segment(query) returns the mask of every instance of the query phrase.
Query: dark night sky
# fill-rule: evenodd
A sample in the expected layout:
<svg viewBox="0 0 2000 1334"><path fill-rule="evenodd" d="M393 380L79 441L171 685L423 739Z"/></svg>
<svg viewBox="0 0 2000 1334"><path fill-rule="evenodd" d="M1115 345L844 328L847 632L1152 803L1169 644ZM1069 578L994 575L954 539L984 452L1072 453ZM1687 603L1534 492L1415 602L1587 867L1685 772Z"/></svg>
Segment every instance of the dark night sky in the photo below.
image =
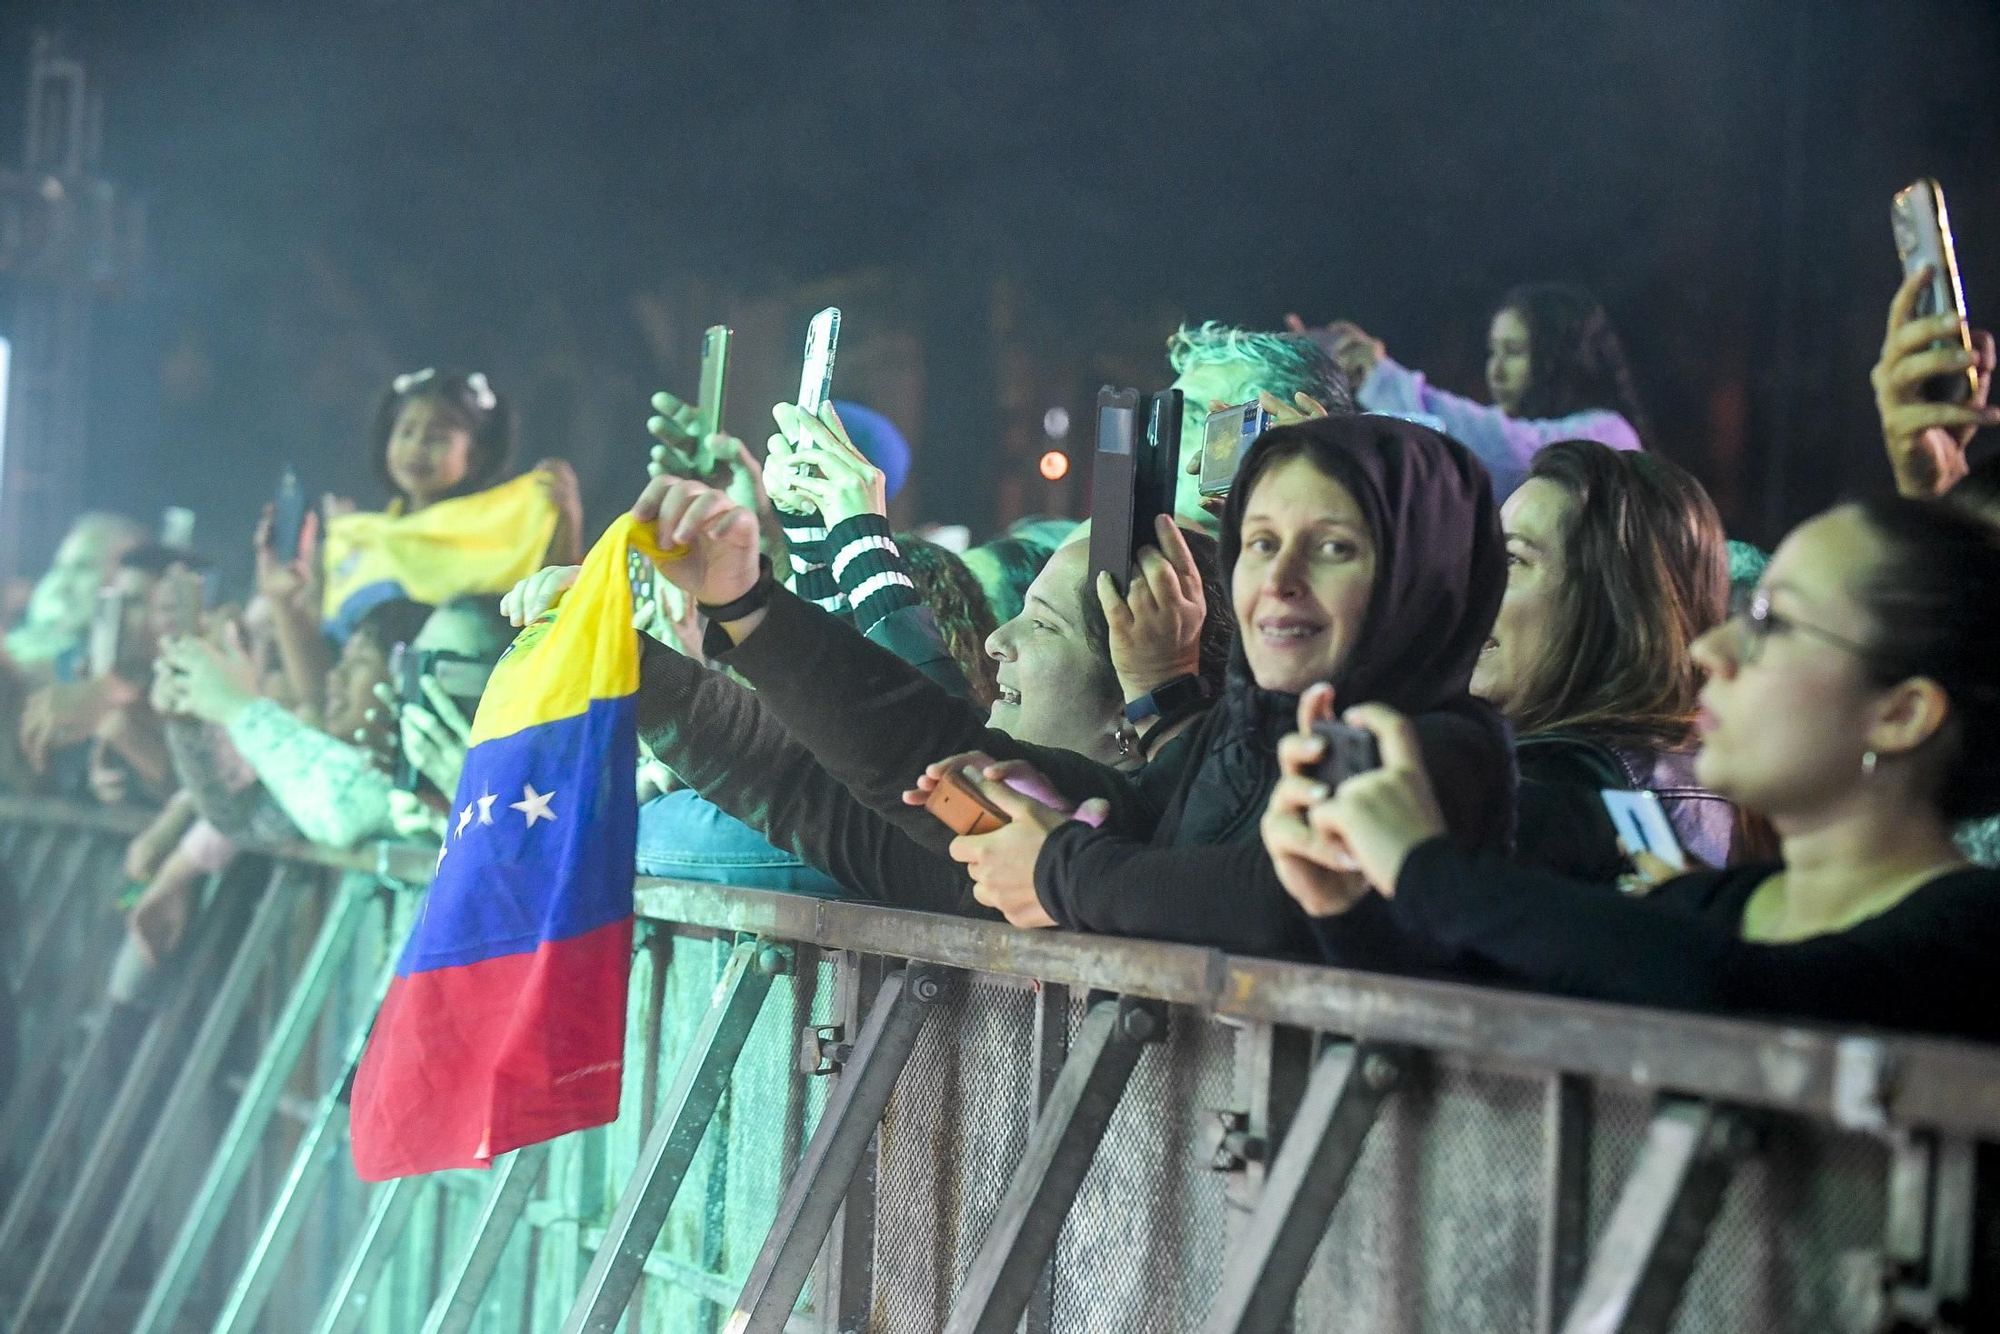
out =
<svg viewBox="0 0 2000 1334"><path fill-rule="evenodd" d="M1896 270L1885 217L1892 190L1927 171L1946 181L1974 316L2000 308L2000 14L1981 3L1401 4L930 4L294 3L7 2L0 15L0 153L14 157L28 41L37 25L61 28L107 91L105 171L148 204L148 278L134 298L101 309L94 349L92 473L101 501L142 513L176 500L226 517L205 529L217 543L268 490L281 455L309 461L317 479L372 500L359 435L371 396L390 371L449 361L478 365L529 399L523 458L561 452L577 460L599 516L629 488L645 389L663 378L631 297L691 282L756 295L860 270L885 270L912 292L931 370L916 435L924 511L982 521L996 468L994 386L952 376L991 350L956 317L982 308L996 276L1019 296L1018 336L1033 344L1150 358L1173 318L1355 317L1445 383L1473 390L1488 304L1516 280L1562 276L1598 288L1624 331L1663 449L1704 475L1739 533L1765 539L1842 491L1882 484L1865 379Z"/></svg>

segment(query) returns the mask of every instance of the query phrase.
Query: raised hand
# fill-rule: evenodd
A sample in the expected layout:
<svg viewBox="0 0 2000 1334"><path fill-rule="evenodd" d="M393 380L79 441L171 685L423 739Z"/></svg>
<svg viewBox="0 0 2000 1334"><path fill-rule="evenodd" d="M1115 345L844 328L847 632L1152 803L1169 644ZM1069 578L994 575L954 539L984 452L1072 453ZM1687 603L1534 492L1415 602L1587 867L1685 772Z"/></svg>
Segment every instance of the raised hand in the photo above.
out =
<svg viewBox="0 0 2000 1334"><path fill-rule="evenodd" d="M885 475L853 444L830 401L814 416L787 402L774 405L772 412L782 434L774 439L770 458L778 461L775 470L767 463L767 484L771 486L774 502L797 514L817 508L829 529L845 520L866 513L887 516ZM775 448L781 439L784 449Z"/></svg>
<svg viewBox="0 0 2000 1334"><path fill-rule="evenodd" d="M651 404L655 414L647 420L647 430L657 441L650 451L648 476L674 475L702 481L710 480L728 455L721 443L731 438L721 434L701 436L699 408L663 391L652 395Z"/></svg>
<svg viewBox="0 0 2000 1334"><path fill-rule="evenodd" d="M560 602L567 590L575 584L581 565L555 565L544 568L518 582L501 600L500 610L516 628L528 625Z"/></svg>
<svg viewBox="0 0 2000 1334"><path fill-rule="evenodd" d="M2000 424L2000 409L1987 405L1996 358L1993 335L1975 330L1970 353L1959 342L1957 317L1951 312L1919 319L1914 316L1917 299L1932 274L1928 267L1906 277L1891 302L1884 345L1870 376L1889 457L1899 493L1919 499L1941 495L1967 473L1966 446L1979 428ZM1963 374L1969 367L1977 373L1977 391L1963 404L1929 401L1924 394L1925 383L1938 375Z"/></svg>
<svg viewBox="0 0 2000 1334"><path fill-rule="evenodd" d="M1157 545L1143 548L1129 588L1121 594L1110 572L1099 572L1096 592L1107 623L1111 659L1128 702L1182 676L1198 674L1200 663L1200 639L1207 607L1200 574L1186 541L1171 515L1159 515L1155 522Z"/></svg>
<svg viewBox="0 0 2000 1334"><path fill-rule="evenodd" d="M1381 704L1364 704L1346 711L1343 721L1374 733L1381 758L1381 767L1348 777L1328 798L1316 803L1306 816L1313 831L1341 845L1372 887L1391 898L1404 860L1419 844L1445 832L1445 824L1409 719Z"/></svg>
<svg viewBox="0 0 2000 1334"><path fill-rule="evenodd" d="M1260 823L1261 838L1286 891L1311 916L1328 916L1347 910L1367 894L1368 888L1344 842L1314 828L1307 818L1315 806L1329 798L1329 790L1315 775L1315 768L1325 756L1326 741L1312 730L1315 723L1333 718L1334 692L1329 685L1311 686L1299 699L1298 731L1279 741L1278 756L1281 773Z"/></svg>
<svg viewBox="0 0 2000 1334"><path fill-rule="evenodd" d="M649 483L630 511L634 518L653 527L661 548L686 547L687 555L658 567L669 582L689 593L700 605L717 606L733 602L747 594L759 580L758 524L754 513L717 488L691 480L660 477Z"/></svg>

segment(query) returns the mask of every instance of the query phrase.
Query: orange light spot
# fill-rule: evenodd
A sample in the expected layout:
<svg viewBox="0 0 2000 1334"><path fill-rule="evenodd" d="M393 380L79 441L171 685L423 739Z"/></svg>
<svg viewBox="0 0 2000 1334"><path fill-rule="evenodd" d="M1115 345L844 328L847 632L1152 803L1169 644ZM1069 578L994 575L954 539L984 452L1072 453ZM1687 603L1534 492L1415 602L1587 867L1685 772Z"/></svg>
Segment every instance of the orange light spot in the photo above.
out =
<svg viewBox="0 0 2000 1334"><path fill-rule="evenodd" d="M1051 450L1044 453L1039 460L1039 471L1044 478L1050 481L1057 481L1066 476L1069 470L1070 462L1068 455L1061 450Z"/></svg>

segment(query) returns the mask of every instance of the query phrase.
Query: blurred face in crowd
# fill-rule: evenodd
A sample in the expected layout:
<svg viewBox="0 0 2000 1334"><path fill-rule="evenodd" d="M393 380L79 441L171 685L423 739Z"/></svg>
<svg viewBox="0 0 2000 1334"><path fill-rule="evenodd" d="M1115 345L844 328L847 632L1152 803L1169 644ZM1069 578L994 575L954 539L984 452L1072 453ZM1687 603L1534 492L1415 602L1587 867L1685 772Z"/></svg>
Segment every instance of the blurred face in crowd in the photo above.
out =
<svg viewBox="0 0 2000 1334"><path fill-rule="evenodd" d="M1377 554L1372 534L1350 491L1302 456L1274 465L1259 478L1244 507L1240 554L1232 574L1232 599L1247 660L1259 687L1294 694L1314 683L1331 679L1344 663L1361 631L1373 585Z"/></svg>
<svg viewBox="0 0 2000 1334"><path fill-rule="evenodd" d="M1563 567L1562 535L1576 504L1569 490L1545 478L1532 478L1514 492L1501 509L1508 569L1507 585L1491 636L1482 650L1471 683L1472 691L1504 711L1530 686L1539 658L1553 647L1558 593L1567 575Z"/></svg>
<svg viewBox="0 0 2000 1334"><path fill-rule="evenodd" d="M1511 309L1504 309L1495 314L1490 329L1486 377L1493 403L1510 416L1516 414L1530 386L1531 378L1529 329L1519 314Z"/></svg>
<svg viewBox="0 0 2000 1334"><path fill-rule="evenodd" d="M1215 535L1218 518L1201 506L1199 490L1199 476L1186 472L1187 465L1200 451L1212 402L1234 407L1254 399L1262 386L1263 368L1257 363L1240 357L1192 365L1178 375L1172 386L1184 394L1180 465L1177 477L1175 509L1179 523Z"/></svg>
<svg viewBox="0 0 2000 1334"><path fill-rule="evenodd" d="M987 653L997 661L998 697L990 714L989 725L1023 741L1093 754L1108 738L1121 703L1108 662L1086 633L1082 600L1088 571L1088 542L1072 542L1058 549L1028 588L1021 613L996 629L987 641Z"/></svg>
<svg viewBox="0 0 2000 1334"><path fill-rule="evenodd" d="M396 418L387 446L387 470L399 490L408 498L413 508L419 508L449 493L464 481L470 469L474 445L471 432L461 418L447 406L430 397L415 397L406 402Z"/></svg>
<svg viewBox="0 0 2000 1334"><path fill-rule="evenodd" d="M379 718L371 725L367 714L379 704L372 693L376 685L389 682L390 650L367 635L358 633L349 637L327 678L325 707L322 719L323 730L342 741L354 741L358 732L369 728L381 735L371 739L379 740L387 735L386 727Z"/></svg>
<svg viewBox="0 0 2000 1334"><path fill-rule="evenodd" d="M120 543L105 527L73 527L60 544L51 567L35 585L26 613L28 624L80 632L89 624L94 613L97 593L107 578L121 547L131 543Z"/></svg>
<svg viewBox="0 0 2000 1334"><path fill-rule="evenodd" d="M1695 641L1694 659L1709 674L1696 724L1703 737L1696 772L1702 785L1777 820L1793 814L1823 811L1866 781L1861 762L1883 693L1869 678L1861 655L1826 636L1867 646L1874 630L1866 611L1850 591L1884 556L1883 546L1858 509L1835 510L1801 525L1779 546L1760 584L1760 596L1768 597L1770 633L1760 639L1752 633L1747 616L1725 622Z"/></svg>

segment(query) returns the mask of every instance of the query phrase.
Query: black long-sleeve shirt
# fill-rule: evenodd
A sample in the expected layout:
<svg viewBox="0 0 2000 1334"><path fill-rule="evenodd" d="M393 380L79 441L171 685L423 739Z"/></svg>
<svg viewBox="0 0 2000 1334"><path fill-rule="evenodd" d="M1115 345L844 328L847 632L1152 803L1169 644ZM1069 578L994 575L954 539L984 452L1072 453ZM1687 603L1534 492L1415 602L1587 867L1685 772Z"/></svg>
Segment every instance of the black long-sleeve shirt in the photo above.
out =
<svg viewBox="0 0 2000 1334"><path fill-rule="evenodd" d="M1442 950L1478 957L1506 980L1540 989L1609 1001L1725 1012L1788 1016L1932 1032L1994 1042L2000 1035L2000 870L1969 868L1938 875L1883 912L1845 930L1785 944L1748 941L1740 936L1744 911L1754 890L1779 866L1747 866L1681 875L1639 899L1605 893L1604 888L1468 853L1450 837L1438 837L1412 850L1401 871L1388 911L1405 933ZM1333 953L1343 951L1343 918L1316 919L1314 931Z"/></svg>

